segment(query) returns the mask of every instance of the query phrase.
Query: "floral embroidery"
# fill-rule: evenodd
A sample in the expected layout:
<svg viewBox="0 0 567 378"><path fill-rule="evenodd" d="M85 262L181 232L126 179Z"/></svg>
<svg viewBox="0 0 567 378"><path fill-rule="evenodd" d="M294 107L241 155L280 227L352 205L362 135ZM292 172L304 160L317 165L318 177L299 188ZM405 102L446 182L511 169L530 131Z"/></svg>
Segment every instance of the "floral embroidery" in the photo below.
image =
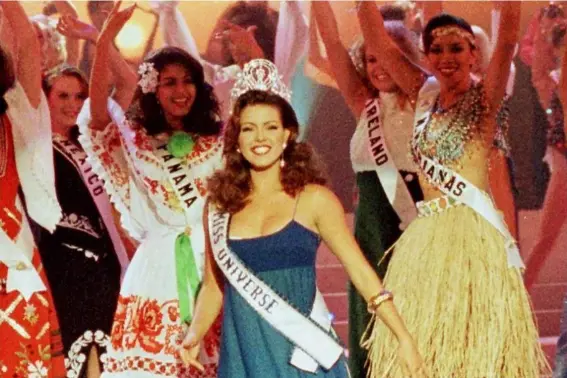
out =
<svg viewBox="0 0 567 378"><path fill-rule="evenodd" d="M156 339L160 334L163 328L162 320L163 316L159 305L158 305L156 300L145 301L140 311L140 316L135 317L139 322L137 326L139 334L138 336L141 347L148 352L157 353L163 348L163 344L159 343Z"/></svg>
<svg viewBox="0 0 567 378"><path fill-rule="evenodd" d="M138 128L135 133L134 135L133 142L136 147L141 150L148 151L152 151L153 149L151 142L146 133L140 128ZM127 124L133 129L137 128L136 127L132 125L132 123L127 121Z"/></svg>
<svg viewBox="0 0 567 378"><path fill-rule="evenodd" d="M32 304L27 304L24 309L24 319L30 323L31 325L35 325L37 322L39 318L37 311L37 308Z"/></svg>
<svg viewBox="0 0 567 378"><path fill-rule="evenodd" d="M168 308L168 316L170 321L174 322L178 321L179 317L179 309L176 307L172 306Z"/></svg>
<svg viewBox="0 0 567 378"><path fill-rule="evenodd" d="M158 193L158 189L159 183L157 180L153 180L145 176L144 181L152 194L156 194Z"/></svg>
<svg viewBox="0 0 567 378"><path fill-rule="evenodd" d="M162 310L156 300L145 300L136 296L132 296L126 299L120 298L111 337L112 345L118 349L122 349L122 344L127 350L138 346L149 353L159 353L163 348L163 343L157 340L161 332L164 327Z"/></svg>
<svg viewBox="0 0 567 378"><path fill-rule="evenodd" d="M65 366L67 370L67 378L75 378L80 377L87 360L86 353L88 353L89 347L95 345L99 345L103 350L107 350L110 340L108 336L103 331L99 330L95 332L88 330L76 340L73 343L68 353L68 358L65 359ZM106 358L106 354L102 353L99 358L101 362L105 362Z"/></svg>
<svg viewBox="0 0 567 378"><path fill-rule="evenodd" d="M47 377L48 373L48 369L44 366L42 361L37 361L34 363L29 363L27 369L28 374L28 378L40 378Z"/></svg>
<svg viewBox="0 0 567 378"><path fill-rule="evenodd" d="M40 344L37 345L37 352L31 344L26 344L20 343L20 350L15 352L15 355L20 358L19 365L15 370L18 377L20 376L30 378L38 378L47 377L49 370L47 366L44 366L44 361L50 361L51 359L50 345L43 346Z"/></svg>
<svg viewBox="0 0 567 378"><path fill-rule="evenodd" d="M118 302L116 312L114 318L113 326L111 334L111 343L114 349L121 350L121 343L124 336L125 325L126 319L127 309L129 305L132 301L134 297L124 297L120 296Z"/></svg>
<svg viewBox="0 0 567 378"><path fill-rule="evenodd" d="M170 374L178 378L177 372L182 368L182 364L178 361L178 350L183 337L183 333L186 326L180 324L178 301L173 299L162 304L154 299L148 299L133 295L125 297L120 296L118 302L110 341L112 349L119 352L126 352L133 349L140 349L147 353L156 354L162 353L169 356L173 356L177 362L173 363L167 363L152 359L143 360L137 357L125 357L118 359L113 358L113 353L109 353L104 367L109 371L140 370L154 372L160 374ZM205 337L205 348L204 352L211 359L215 359L218 355L220 335L220 323L216 322L211 331Z"/></svg>
<svg viewBox="0 0 567 378"><path fill-rule="evenodd" d="M179 346L182 340L183 328L179 325L168 325L166 329L166 336L165 353L172 355L176 354L179 348Z"/></svg>
<svg viewBox="0 0 567 378"><path fill-rule="evenodd" d="M195 181L194 181L198 191L201 196L204 197L206 196L207 192L206 186L204 182L201 178L196 178Z"/></svg>

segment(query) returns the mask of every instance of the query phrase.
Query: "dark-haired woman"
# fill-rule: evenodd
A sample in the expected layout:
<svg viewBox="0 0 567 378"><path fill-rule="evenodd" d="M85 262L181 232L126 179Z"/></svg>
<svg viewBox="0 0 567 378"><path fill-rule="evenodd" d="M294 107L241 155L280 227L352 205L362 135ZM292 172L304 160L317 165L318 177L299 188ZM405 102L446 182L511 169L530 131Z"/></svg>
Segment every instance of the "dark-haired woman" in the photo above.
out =
<svg viewBox="0 0 567 378"><path fill-rule="evenodd" d="M113 39L131 16L133 7L118 11L121 2L117 2L98 39L90 90L90 103L84 107L85 117L80 116L81 142L92 162L93 169L105 182L105 187L121 216L122 225L139 244L123 280L114 321L103 377L216 377L218 337L214 332L205 342L201 361L207 367L203 373L185 368L179 359L178 351L185 328L191 322L193 303L204 267L204 235L202 223L206 178L221 165L221 146L219 138L218 105L211 88L205 82L201 65L187 53L177 48L164 48L152 52L140 67L138 84L131 104L127 101L107 104L110 73L107 66ZM119 109L129 107L126 117ZM88 119L89 108L93 119Z"/></svg>
<svg viewBox="0 0 567 378"><path fill-rule="evenodd" d="M41 91L41 66L39 44L34 31L22 7L17 1L0 2L0 32L2 44L0 48L0 356L0 377L36 377L65 378L66 374L58 319L39 253L35 245L29 225L28 218L53 232L61 215L61 210L56 197L54 182L49 111L45 97Z"/></svg>
<svg viewBox="0 0 567 378"><path fill-rule="evenodd" d="M409 374L420 376L421 359L392 302L390 292L384 291L379 279L362 254L346 224L344 211L335 195L324 186L325 180L309 145L296 141L299 129L297 118L289 102L289 93L279 79L274 65L266 60L253 60L246 66L233 91L236 101L225 132L224 156L227 165L209 180L209 207L206 218L208 237L205 277L196 307L195 318L185 339L184 360L198 366L192 358L198 343L223 307L223 328L218 375L222 378L306 377L349 377L343 351L332 330L329 315L321 295L316 288L315 267L316 251L322 239L341 261L355 285L366 300L371 311L377 312L401 344L400 359Z"/></svg>
<svg viewBox="0 0 567 378"><path fill-rule="evenodd" d="M429 21L423 32L423 46L428 66L434 76L426 81L419 92L416 105L416 121L411 152L420 169L419 175L425 201L418 203L418 217L407 228L394 247L385 281L388 288L397 293L396 303L425 360L426 367L431 377L537 377L548 372L548 367L540 345L528 295L523 285L521 271L523 265L514 241L501 214L495 207L489 195L488 162L496 128L496 116L505 93L506 82L518 34L520 3L500 2L501 17L497 43L484 77L479 81L472 79L471 69L477 57L473 30L465 20L446 14L437 15ZM405 377L404 373L395 362L395 342L383 324L375 323L369 335L371 339L369 352L372 376ZM389 62L386 66L392 76L423 82L423 77L395 47L385 55ZM365 38L375 40L376 18L381 16L372 2L361 2L358 10Z"/></svg>
<svg viewBox="0 0 567 378"><path fill-rule="evenodd" d="M275 63L283 77L284 83L289 86L297 67L298 62L304 56L308 35L308 26L301 2L285 0L280 2L279 11L273 10L266 1L236 1L229 5L219 17L207 43L206 51L201 55L189 28L177 5L179 1L151 1L153 7L160 14L160 24L166 44L184 49L203 64L206 78L214 87L221 106L221 113L224 120L230 116L230 91L243 65L251 59L263 57Z"/></svg>
<svg viewBox="0 0 567 378"><path fill-rule="evenodd" d="M60 322L64 349L68 361L67 370L74 377L100 377L99 357L106 353L106 346L108 342L120 287L121 268L126 268L128 260L124 246L114 220L112 207L104 189L103 183L93 171L78 141L77 117L88 94L88 82L81 72L72 66L60 65L44 74L43 87L49 106L52 126L56 190L63 214L54 233L50 233L44 228L38 227L38 247L52 291Z"/></svg>

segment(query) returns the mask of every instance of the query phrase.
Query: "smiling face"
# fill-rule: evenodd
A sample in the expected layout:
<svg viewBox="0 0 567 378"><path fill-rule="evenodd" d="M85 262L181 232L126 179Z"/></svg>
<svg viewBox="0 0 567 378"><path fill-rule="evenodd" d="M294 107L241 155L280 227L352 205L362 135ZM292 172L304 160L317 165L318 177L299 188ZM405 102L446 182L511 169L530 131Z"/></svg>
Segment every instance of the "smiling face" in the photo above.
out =
<svg viewBox="0 0 567 378"><path fill-rule="evenodd" d="M450 88L457 86L465 81L470 80L471 69L477 60L477 54L467 39L459 35L451 33L434 38L427 53L428 66L434 75L439 81L443 85Z"/></svg>
<svg viewBox="0 0 567 378"><path fill-rule="evenodd" d="M190 111L195 100L196 94L196 87L190 74L186 68L178 64L171 64L165 66L159 75L159 82L156 93L156 97L164 113L165 117L172 126L179 123Z"/></svg>
<svg viewBox="0 0 567 378"><path fill-rule="evenodd" d="M64 129L75 125L77 117L82 107L87 95L85 86L76 77L70 76L61 76L54 80L47 99L50 111L52 126L56 129Z"/></svg>
<svg viewBox="0 0 567 378"><path fill-rule="evenodd" d="M238 139L238 146L243 156L255 170L264 170L272 167L278 164L291 133L289 129L284 128L280 111L276 106L264 104L256 104L245 107L240 114L240 131Z"/></svg>
<svg viewBox="0 0 567 378"><path fill-rule="evenodd" d="M365 65L366 73L370 82L378 91L385 92L395 92L398 88L395 82L389 74L382 67L379 63L378 57L378 53L371 48L367 46L365 52Z"/></svg>

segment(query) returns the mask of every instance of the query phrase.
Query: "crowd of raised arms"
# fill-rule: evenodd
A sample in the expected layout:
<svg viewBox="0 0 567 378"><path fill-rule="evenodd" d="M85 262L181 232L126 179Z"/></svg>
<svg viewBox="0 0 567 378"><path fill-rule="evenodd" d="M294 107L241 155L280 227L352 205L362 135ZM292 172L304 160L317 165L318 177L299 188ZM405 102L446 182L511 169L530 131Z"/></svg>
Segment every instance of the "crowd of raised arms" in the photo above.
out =
<svg viewBox="0 0 567 378"><path fill-rule="evenodd" d="M562 2L540 2L523 37L520 32L522 1L492 1L491 33L447 12L440 1L350 2L350 17L356 16L360 34L352 47L343 45L338 8L330 1L228 2L217 21L205 14L197 18L205 24L189 25L178 1L149 0L149 6L90 0L84 4L68 1L45 1L42 14L27 14L24 2L0 0L0 377L21 378L279 378L454 377L567 378L567 300L555 356L544 355L528 292L559 235L567 214L567 139L567 60L566 45L567 9ZM525 264L519 256L515 172L507 133L515 133L509 117L518 63L528 68L546 126L546 156L550 177L534 248ZM293 106L309 97L292 78L310 70L318 75L310 77L339 92L356 122L335 122L334 128L351 128L349 150L355 181L354 233L345 218L344 202L332 191L326 172ZM333 319L317 286L316 253L323 241L348 273L348 340L340 340L333 328ZM125 58L114 41L136 12L151 17L141 59ZM190 30L215 23L202 54ZM337 130L324 135L332 146L348 144ZM322 101L320 105L331 122L336 109ZM86 7L89 19L81 19L76 7Z"/></svg>

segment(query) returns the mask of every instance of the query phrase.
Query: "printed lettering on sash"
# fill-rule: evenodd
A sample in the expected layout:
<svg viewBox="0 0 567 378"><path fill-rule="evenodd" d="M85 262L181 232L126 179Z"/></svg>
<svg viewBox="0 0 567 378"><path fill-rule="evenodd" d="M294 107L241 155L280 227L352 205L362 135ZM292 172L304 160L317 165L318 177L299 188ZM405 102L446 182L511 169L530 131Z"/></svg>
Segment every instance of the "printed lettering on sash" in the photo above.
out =
<svg viewBox="0 0 567 378"><path fill-rule="evenodd" d="M104 193L103 181L92 171L92 167L87 161L87 157L86 152L79 148L74 143L58 134L53 134L54 147L70 162L71 162L80 173L90 192L93 198L98 196Z"/></svg>
<svg viewBox="0 0 567 378"><path fill-rule="evenodd" d="M112 242L116 254L123 269L127 267L129 259L114 219L112 206L109 198L104 189L104 183L93 170L91 165L88 161L86 152L77 146L77 145L61 135L53 133L53 146L58 151L77 169L89 191Z"/></svg>
<svg viewBox="0 0 567 378"><path fill-rule="evenodd" d="M190 173L188 167L179 159L170 154L167 150L167 146L165 144L157 148L157 154L161 159L167 169L169 180L181 202L184 202L186 213L196 201L202 197L197 189L193 184L193 177Z"/></svg>
<svg viewBox="0 0 567 378"><path fill-rule="evenodd" d="M209 206L209 234L213 255L217 265L231 285L262 318L282 334L295 345L290 363L297 368L314 373L319 365L329 370L339 359L344 352L343 348L330 333L330 325L329 314L321 294L317 289L316 296L310 316L306 317L289 304L265 283L248 269L244 264L229 248L227 242L228 225L230 218L228 214L217 212L213 204Z"/></svg>
<svg viewBox="0 0 567 378"><path fill-rule="evenodd" d="M395 210L404 226L414 219L417 214L415 204L389 152L386 142L380 116L380 103L378 97L368 101L364 110L362 122L366 122L367 133L369 144L370 153L375 164L375 171L387 197L389 202Z"/></svg>
<svg viewBox="0 0 567 378"><path fill-rule="evenodd" d="M413 145L414 153L418 159L421 171L439 191L457 201L466 205L475 211L499 231L504 238L508 261L508 265L512 267L523 268L524 266L515 240L510 233L502 215L498 212L489 196L483 191L463 177L458 173L434 160L427 157L418 149L415 142L419 135L423 132L431 117L431 109L438 94L438 90L430 90L420 94L418 101L420 104L416 113L416 123L414 127L414 141Z"/></svg>

